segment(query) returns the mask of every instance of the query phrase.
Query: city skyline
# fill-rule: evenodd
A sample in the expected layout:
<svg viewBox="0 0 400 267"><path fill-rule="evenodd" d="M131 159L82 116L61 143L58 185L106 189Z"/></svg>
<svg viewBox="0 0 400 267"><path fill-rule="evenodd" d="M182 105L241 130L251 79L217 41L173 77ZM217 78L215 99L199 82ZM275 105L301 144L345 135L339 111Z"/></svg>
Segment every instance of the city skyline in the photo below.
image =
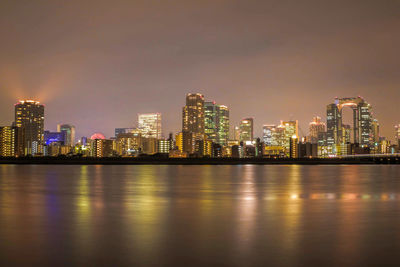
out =
<svg viewBox="0 0 400 267"><path fill-rule="evenodd" d="M325 105L335 97L362 96L374 107L375 117L379 119L383 135L393 139L392 126L398 123L400 114L395 107L400 96L399 57L397 51L400 41L397 31L400 26L398 15L399 3L388 1L384 4L365 0L361 6L357 1L337 1L326 3L311 0L304 3L283 3L268 1L248 3L204 1L199 2L177 1L179 12L171 5L160 3L156 6L150 2L114 2L110 9L107 1L100 1L94 6L83 3L53 3L47 0L36 4L5 0L2 5L0 31L3 41L0 46L0 124L5 126L14 116L7 104L20 99L34 98L46 104L46 109L51 111L46 118L46 128L53 131L58 123L70 122L76 126L78 136L88 136L93 132L102 132L108 136L112 136L114 127L131 127L137 113L159 112L163 114L164 132L177 132L181 127L180 106L185 105L180 96L190 92L198 92L208 96L206 100L230 106L230 122L235 126L245 117L255 117L255 135L261 135L262 125L282 120L297 119L303 131L314 116L321 116L325 121Z"/></svg>
<svg viewBox="0 0 400 267"><path fill-rule="evenodd" d="M87 135L79 135L74 132L80 133L78 128L77 132L74 125L64 124L57 123L55 127L49 127L46 125L47 115L45 111L46 119L43 127L45 131L56 132L60 132L60 126L73 127L73 139L82 137L89 137L94 134L100 133L109 138L116 137L116 130L140 129L140 116L159 116L159 129L157 135L158 139L167 137L171 133L175 134L180 132L183 128L168 132L164 130L165 122L161 122L161 113L157 112L139 113L136 114L137 118L135 122L126 127L115 126L111 129L106 129L106 132L93 130ZM241 122L249 119L253 120L253 137L263 139L265 134L265 126L280 126L276 123L272 123L262 124L260 128L258 129L254 126L257 118L251 117L241 119L238 123L229 125L229 139L233 140L235 133L235 128L240 126ZM293 118L286 121L297 121L297 126L301 131L297 133L299 137L305 137L311 135L311 129L309 126L314 123L315 118L319 118L324 125L328 122L327 115L325 110L325 114L312 117L308 122L301 122ZM370 128L374 122L378 123L378 130L379 136L383 137L390 141L396 141L398 139L395 128L398 129L399 122L391 126L391 133L388 137L383 134L381 121L373 116L375 109L369 104L365 102L369 107L372 119ZM350 127L351 132L355 131L353 125L346 125L349 121L353 122L350 114L342 115L343 122L341 122L344 127ZM19 100L14 106L18 105L19 103L30 102L39 104L44 107L46 104L37 100L28 99L24 100ZM357 97L348 97L340 98L336 97L335 101L359 99L364 103L365 99L359 96ZM189 93L185 95L200 95L204 98L204 103L215 103L215 101L208 101L206 97L199 93ZM325 109L330 107L337 104L328 104ZM1 125L10 125L13 123L7 122ZM308 126L304 128L299 127L304 124ZM185 113L183 113L181 119L182 122ZM340 108L347 112L351 112L346 109ZM342 106L351 106L349 103ZM281 126L284 120L280 119ZM220 105L226 108L230 108L224 105ZM352 135L352 141L354 141L354 135ZM110 132L114 134L105 134Z"/></svg>

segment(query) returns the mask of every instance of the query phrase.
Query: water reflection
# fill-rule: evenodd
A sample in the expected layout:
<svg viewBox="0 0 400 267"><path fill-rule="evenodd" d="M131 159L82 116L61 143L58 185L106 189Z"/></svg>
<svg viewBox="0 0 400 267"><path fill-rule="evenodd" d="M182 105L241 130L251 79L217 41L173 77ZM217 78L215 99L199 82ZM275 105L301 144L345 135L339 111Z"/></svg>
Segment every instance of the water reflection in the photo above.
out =
<svg viewBox="0 0 400 267"><path fill-rule="evenodd" d="M230 166L26 166L0 165L0 249L0 263L7 265L12 262L22 265L32 265L37 264L55 266L62 262L73 264L114 265L118 263L129 265L213 265L248 266L278 265L282 266L305 265L355 265L375 262L365 256L376 253L395 260L399 246L396 237L400 229L400 168L391 166L258 166L252 165Z"/></svg>

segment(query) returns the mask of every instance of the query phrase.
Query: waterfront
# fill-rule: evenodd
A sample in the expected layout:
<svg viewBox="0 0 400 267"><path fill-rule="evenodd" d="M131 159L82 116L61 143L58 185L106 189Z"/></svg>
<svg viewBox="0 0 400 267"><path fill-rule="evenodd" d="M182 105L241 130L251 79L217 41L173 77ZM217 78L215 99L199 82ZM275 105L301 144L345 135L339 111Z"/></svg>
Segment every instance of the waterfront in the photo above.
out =
<svg viewBox="0 0 400 267"><path fill-rule="evenodd" d="M400 167L395 165L377 165L303 166L299 165L261 166L256 165L220 166L170 166L164 165L112 166L93 165L89 166L35 165L0 165L0 265L45 265L49 266L66 265L97 265L174 266L178 265L273 266L334 266L399 265L397 253L400 247Z"/></svg>

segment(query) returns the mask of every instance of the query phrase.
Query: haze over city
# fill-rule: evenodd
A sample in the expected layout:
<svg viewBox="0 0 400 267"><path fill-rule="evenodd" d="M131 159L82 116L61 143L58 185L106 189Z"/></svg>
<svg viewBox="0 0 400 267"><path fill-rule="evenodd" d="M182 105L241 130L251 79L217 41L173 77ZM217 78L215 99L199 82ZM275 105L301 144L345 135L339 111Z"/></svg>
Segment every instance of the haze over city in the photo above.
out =
<svg viewBox="0 0 400 267"><path fill-rule="evenodd" d="M89 136L95 132L102 132L107 136L113 136L114 128L135 126L137 113L158 112L163 113L163 133L176 132L182 128L181 116L186 93L197 92L204 94L205 98L228 106L230 110L231 126L237 125L242 118L254 117L256 136L261 136L262 125L291 119L298 120L303 131L307 134L308 124L314 116L326 117L326 106L336 97L353 97L361 95L372 105L374 114L381 126L381 135L393 140L393 126L400 122L400 116L397 106L400 95L400 57L397 50L400 45L400 19L398 12L400 5L399 1L304 1L300 2L264 1L135 1L99 1L90 4L79 1L58 2L54 1L2 1L0 11L0 93L0 125L10 124L14 116L13 104L20 99L37 99L46 105L45 129L55 130L58 123L70 123L76 126L78 136Z"/></svg>

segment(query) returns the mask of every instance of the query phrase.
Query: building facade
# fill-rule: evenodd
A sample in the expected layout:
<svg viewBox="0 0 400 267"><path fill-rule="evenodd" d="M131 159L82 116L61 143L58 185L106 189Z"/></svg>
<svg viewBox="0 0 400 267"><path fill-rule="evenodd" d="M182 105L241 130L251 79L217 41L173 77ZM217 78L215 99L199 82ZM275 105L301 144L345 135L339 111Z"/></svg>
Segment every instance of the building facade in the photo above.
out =
<svg viewBox="0 0 400 267"><path fill-rule="evenodd" d="M204 106L205 114L205 134L208 140L210 140L215 143L222 145L226 145L229 138L229 108L223 105L219 105L214 102L205 102L205 108Z"/></svg>
<svg viewBox="0 0 400 267"><path fill-rule="evenodd" d="M32 155L39 154L43 153L44 137L44 105L40 104L40 102L32 100L21 100L15 106L15 126L23 129L24 135L24 150L25 155Z"/></svg>
<svg viewBox="0 0 400 267"><path fill-rule="evenodd" d="M182 132L190 132L200 134L204 134L205 130L204 97L202 94L194 93L189 93L186 97L186 104L183 108L182 121Z"/></svg>
<svg viewBox="0 0 400 267"><path fill-rule="evenodd" d="M161 117L161 113L149 113L145 114L138 114L138 127L141 132L143 138L152 138L161 139L162 135Z"/></svg>
<svg viewBox="0 0 400 267"><path fill-rule="evenodd" d="M318 136L321 132L325 132L326 131L326 127L325 123L322 122L320 117L316 116L318 117L314 117L312 122L310 122L309 127L309 135L308 142L312 143L313 144L317 144L318 142Z"/></svg>
<svg viewBox="0 0 400 267"><path fill-rule="evenodd" d="M74 146L75 144L75 126L68 124L58 124L57 127L57 132L61 132L65 133L65 138L64 145L69 146Z"/></svg>
<svg viewBox="0 0 400 267"><path fill-rule="evenodd" d="M240 128L240 136L239 140L242 142L251 141L253 141L254 135L254 122L253 118L246 118L242 120L241 120L239 128Z"/></svg>

